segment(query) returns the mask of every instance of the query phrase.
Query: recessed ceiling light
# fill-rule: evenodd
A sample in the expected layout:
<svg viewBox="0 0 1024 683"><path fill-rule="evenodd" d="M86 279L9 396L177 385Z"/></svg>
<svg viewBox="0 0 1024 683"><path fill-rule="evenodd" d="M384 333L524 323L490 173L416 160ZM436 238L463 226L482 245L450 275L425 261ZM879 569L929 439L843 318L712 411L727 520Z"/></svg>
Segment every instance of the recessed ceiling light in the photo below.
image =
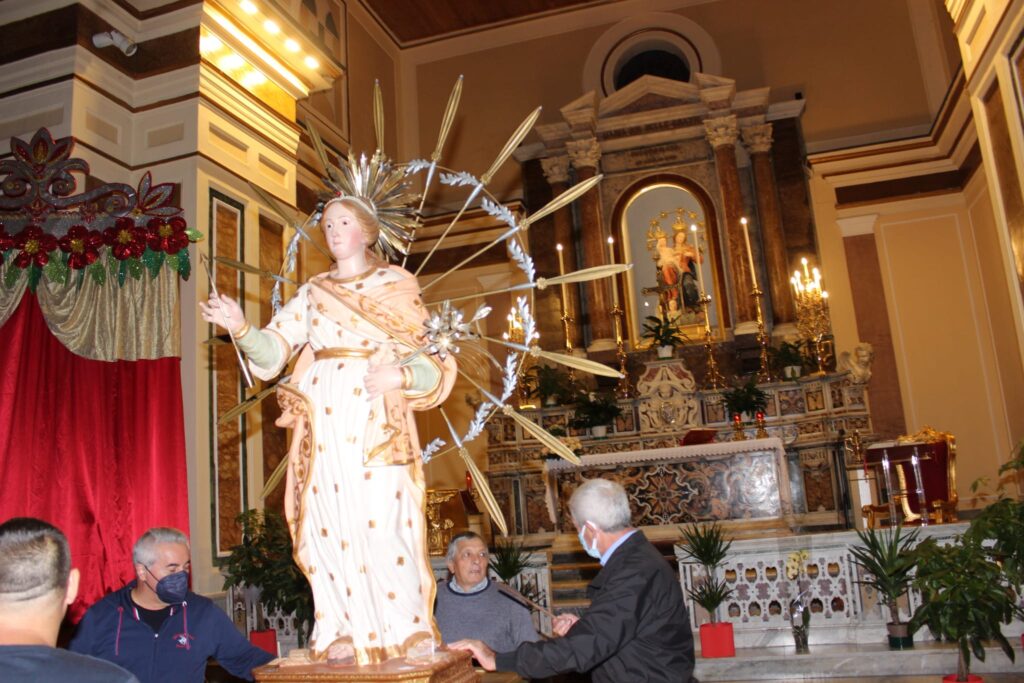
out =
<svg viewBox="0 0 1024 683"><path fill-rule="evenodd" d="M266 82L266 77L259 71L252 70L246 72L242 77L241 81L242 85L248 88L259 86Z"/></svg>
<svg viewBox="0 0 1024 683"><path fill-rule="evenodd" d="M241 0L240 5L243 11L250 15L255 14L258 10L255 4L249 0Z"/></svg>
<svg viewBox="0 0 1024 683"><path fill-rule="evenodd" d="M291 52L297 52L300 50L300 46L298 42L290 38L285 41L285 48Z"/></svg>
<svg viewBox="0 0 1024 683"><path fill-rule="evenodd" d="M270 34L275 35L280 32L280 27L273 21L267 18L263 25L265 30Z"/></svg>
<svg viewBox="0 0 1024 683"><path fill-rule="evenodd" d="M319 63L313 56L307 56L304 58L304 62L307 67L311 69L316 69L319 67Z"/></svg>
<svg viewBox="0 0 1024 683"><path fill-rule="evenodd" d="M238 54L232 53L221 58L218 62L218 66L224 71L232 71L240 68L245 65L245 62Z"/></svg>
<svg viewBox="0 0 1024 683"><path fill-rule="evenodd" d="M213 35L207 34L200 37L200 49L201 53L206 54L218 51L223 45L220 39Z"/></svg>

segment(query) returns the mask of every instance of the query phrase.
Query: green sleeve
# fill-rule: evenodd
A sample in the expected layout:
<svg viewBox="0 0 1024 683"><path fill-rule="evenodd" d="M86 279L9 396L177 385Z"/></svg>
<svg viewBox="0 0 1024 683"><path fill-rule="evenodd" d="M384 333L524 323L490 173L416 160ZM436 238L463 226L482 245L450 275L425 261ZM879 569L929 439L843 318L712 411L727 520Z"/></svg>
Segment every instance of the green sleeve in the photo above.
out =
<svg viewBox="0 0 1024 683"><path fill-rule="evenodd" d="M412 393L424 393L434 388L439 380L441 375L440 369L436 365L427 358L421 355L415 358L409 365L412 371L413 382L411 387L406 388L405 391Z"/></svg>
<svg viewBox="0 0 1024 683"><path fill-rule="evenodd" d="M273 335L251 326L248 331L241 337L236 339L238 345L252 363L263 368L274 368L280 364L283 350L280 344L274 339Z"/></svg>

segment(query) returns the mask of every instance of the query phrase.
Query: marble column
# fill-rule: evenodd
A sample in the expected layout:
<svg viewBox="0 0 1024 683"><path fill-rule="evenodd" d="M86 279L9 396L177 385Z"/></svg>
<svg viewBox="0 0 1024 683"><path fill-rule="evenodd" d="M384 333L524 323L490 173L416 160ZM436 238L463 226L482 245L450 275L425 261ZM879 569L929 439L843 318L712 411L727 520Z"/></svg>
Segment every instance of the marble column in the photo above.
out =
<svg viewBox="0 0 1024 683"><path fill-rule="evenodd" d="M723 223L730 277L735 305L736 319L735 330L737 334L756 333L756 304L751 294L754 284L752 280L743 231L740 221L744 215L735 147L739 134L736 115L723 116L704 120L707 138L714 151L717 175L724 209Z"/></svg>
<svg viewBox="0 0 1024 683"><path fill-rule="evenodd" d="M578 199L580 226L580 242L584 268L608 264L607 251L600 200L599 188L595 188ZM585 293L587 309L587 320L590 333L590 343L586 351L595 352L615 349L611 304L610 280L603 279L585 283ZM598 141L593 137L580 140L572 140L566 143L568 156L577 173L577 181L582 182L597 174L601 153Z"/></svg>
<svg viewBox="0 0 1024 683"><path fill-rule="evenodd" d="M753 168L757 201L768 282L767 292L771 297L774 322L776 326L795 322L795 308L789 278L789 266L780 208L771 157L772 124L767 123L743 128L742 133L743 140L750 154Z"/></svg>
<svg viewBox="0 0 1024 683"><path fill-rule="evenodd" d="M563 246L563 258L568 272L576 269L577 259L576 245L573 230L571 207L565 206L552 214L555 242ZM579 284L573 283L566 286L566 300L562 303L571 321L568 335L573 348L574 355L584 355L580 303ZM569 158L564 156L541 159L542 171L552 190L552 198L557 197L569 188ZM553 351L565 346L563 338L561 347L555 344L544 344L545 348ZM561 300L560 288L555 288L556 296ZM557 329L562 330L562 323L559 319Z"/></svg>

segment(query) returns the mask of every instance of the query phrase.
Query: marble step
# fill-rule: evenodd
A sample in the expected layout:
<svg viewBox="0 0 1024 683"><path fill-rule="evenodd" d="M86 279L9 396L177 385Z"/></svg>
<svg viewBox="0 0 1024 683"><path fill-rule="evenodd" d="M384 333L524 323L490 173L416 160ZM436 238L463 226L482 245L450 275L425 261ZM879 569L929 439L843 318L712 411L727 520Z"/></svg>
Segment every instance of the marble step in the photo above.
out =
<svg viewBox="0 0 1024 683"><path fill-rule="evenodd" d="M926 642L915 644L914 649L899 651L889 650L885 644L847 644L811 645L810 655L796 655L793 647L737 648L736 657L707 659L697 655L695 675L702 682L789 681L856 676L889 678L898 676L925 675L942 676L956 671L957 655L955 644ZM997 646L986 647L986 657L984 663L972 657L971 672L978 674L1015 672L1024 682L1024 657L1019 639L1011 639L1016 654L1016 663L1011 662ZM699 640L695 631L694 635L699 649Z"/></svg>

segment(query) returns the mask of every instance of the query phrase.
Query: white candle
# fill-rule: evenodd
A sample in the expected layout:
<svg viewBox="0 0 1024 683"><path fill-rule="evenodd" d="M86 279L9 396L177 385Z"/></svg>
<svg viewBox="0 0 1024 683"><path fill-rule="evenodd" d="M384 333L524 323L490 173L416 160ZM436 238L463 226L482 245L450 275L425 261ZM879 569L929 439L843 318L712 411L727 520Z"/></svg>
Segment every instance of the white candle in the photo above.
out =
<svg viewBox="0 0 1024 683"><path fill-rule="evenodd" d="M929 521L929 517L923 485L918 453L918 449L915 445L911 459L912 467L915 477L917 497L922 526L927 526Z"/></svg>
<svg viewBox="0 0 1024 683"><path fill-rule="evenodd" d="M700 293L701 298L703 299L705 295L705 289L703 280L698 231L696 224L692 224L690 228L693 236L695 255L695 263L696 267Z"/></svg>
<svg viewBox="0 0 1024 683"><path fill-rule="evenodd" d="M611 279L611 285L613 300L613 306L617 308L619 305L619 301L617 287L617 278L613 275ZM609 265L614 264L615 263L614 254L614 240L611 236L607 238L609 257Z"/></svg>
<svg viewBox="0 0 1024 683"><path fill-rule="evenodd" d="M751 244L750 243L748 226L746 218L742 218L741 222L743 229L748 260L753 286L756 290L758 287L755 265L752 254Z"/></svg>
<svg viewBox="0 0 1024 683"><path fill-rule="evenodd" d="M808 261L806 257L801 259L804 273L804 278L809 281L810 277L808 270Z"/></svg>
<svg viewBox="0 0 1024 683"><path fill-rule="evenodd" d="M560 277L565 275L563 251L563 246L560 244L556 244L556 248L558 253L559 271ZM566 285L564 282L560 284L560 288L562 301L562 311L563 317L567 312L567 290Z"/></svg>

